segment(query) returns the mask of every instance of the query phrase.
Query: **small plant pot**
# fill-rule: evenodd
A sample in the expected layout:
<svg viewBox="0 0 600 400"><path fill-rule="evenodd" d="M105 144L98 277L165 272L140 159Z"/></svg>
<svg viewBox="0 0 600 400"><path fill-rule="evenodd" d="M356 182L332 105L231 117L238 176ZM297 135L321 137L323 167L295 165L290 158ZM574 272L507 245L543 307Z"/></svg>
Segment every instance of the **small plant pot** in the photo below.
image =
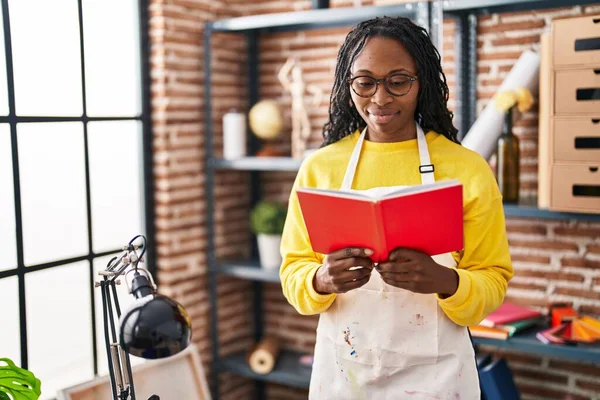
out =
<svg viewBox="0 0 600 400"><path fill-rule="evenodd" d="M282 260L280 252L281 235L258 234L257 237L259 255L261 267L270 270L278 270L281 264Z"/></svg>

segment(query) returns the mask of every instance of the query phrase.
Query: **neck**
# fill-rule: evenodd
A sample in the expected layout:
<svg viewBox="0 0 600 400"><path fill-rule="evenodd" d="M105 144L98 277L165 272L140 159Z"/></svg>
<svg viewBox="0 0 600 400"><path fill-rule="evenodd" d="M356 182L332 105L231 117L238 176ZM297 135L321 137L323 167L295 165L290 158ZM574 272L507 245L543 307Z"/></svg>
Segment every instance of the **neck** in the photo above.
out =
<svg viewBox="0 0 600 400"><path fill-rule="evenodd" d="M369 129L367 131L366 139L372 142L390 143L395 142L399 142L416 139L417 135L416 125L414 124L409 124L391 133L385 133L379 132Z"/></svg>

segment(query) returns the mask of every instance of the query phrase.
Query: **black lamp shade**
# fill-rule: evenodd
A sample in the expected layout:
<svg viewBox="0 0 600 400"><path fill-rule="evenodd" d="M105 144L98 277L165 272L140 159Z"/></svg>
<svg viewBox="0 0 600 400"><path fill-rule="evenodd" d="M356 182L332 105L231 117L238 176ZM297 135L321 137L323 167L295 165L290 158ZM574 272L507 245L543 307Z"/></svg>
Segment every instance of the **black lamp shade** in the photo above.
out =
<svg viewBox="0 0 600 400"><path fill-rule="evenodd" d="M133 355L147 359L157 359L171 356L186 348L190 344L191 336L191 326L190 319L183 307L176 302L166 297L157 294L149 295L136 299L121 316L120 327L120 342L124 350Z"/></svg>

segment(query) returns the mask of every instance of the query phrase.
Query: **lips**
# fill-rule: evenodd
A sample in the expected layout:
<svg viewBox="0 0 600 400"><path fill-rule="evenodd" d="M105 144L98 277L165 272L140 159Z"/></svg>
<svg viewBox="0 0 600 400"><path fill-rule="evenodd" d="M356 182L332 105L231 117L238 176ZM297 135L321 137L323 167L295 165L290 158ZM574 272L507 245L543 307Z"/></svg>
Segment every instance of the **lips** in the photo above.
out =
<svg viewBox="0 0 600 400"><path fill-rule="evenodd" d="M391 109L376 108L372 108L367 110L370 119L374 122L378 124L384 124L390 122L398 113L398 111Z"/></svg>

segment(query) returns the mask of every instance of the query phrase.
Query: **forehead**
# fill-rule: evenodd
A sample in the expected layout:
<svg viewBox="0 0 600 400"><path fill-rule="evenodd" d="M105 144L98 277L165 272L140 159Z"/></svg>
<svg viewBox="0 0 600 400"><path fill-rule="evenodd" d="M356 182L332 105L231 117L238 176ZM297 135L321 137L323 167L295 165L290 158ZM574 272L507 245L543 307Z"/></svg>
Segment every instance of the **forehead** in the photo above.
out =
<svg viewBox="0 0 600 400"><path fill-rule="evenodd" d="M376 36L368 39L360 53L356 57L351 67L351 72L355 72L361 70L367 70L376 75L386 75L390 70L405 69L416 74L416 65L413 58L404 45L397 40L391 38Z"/></svg>

